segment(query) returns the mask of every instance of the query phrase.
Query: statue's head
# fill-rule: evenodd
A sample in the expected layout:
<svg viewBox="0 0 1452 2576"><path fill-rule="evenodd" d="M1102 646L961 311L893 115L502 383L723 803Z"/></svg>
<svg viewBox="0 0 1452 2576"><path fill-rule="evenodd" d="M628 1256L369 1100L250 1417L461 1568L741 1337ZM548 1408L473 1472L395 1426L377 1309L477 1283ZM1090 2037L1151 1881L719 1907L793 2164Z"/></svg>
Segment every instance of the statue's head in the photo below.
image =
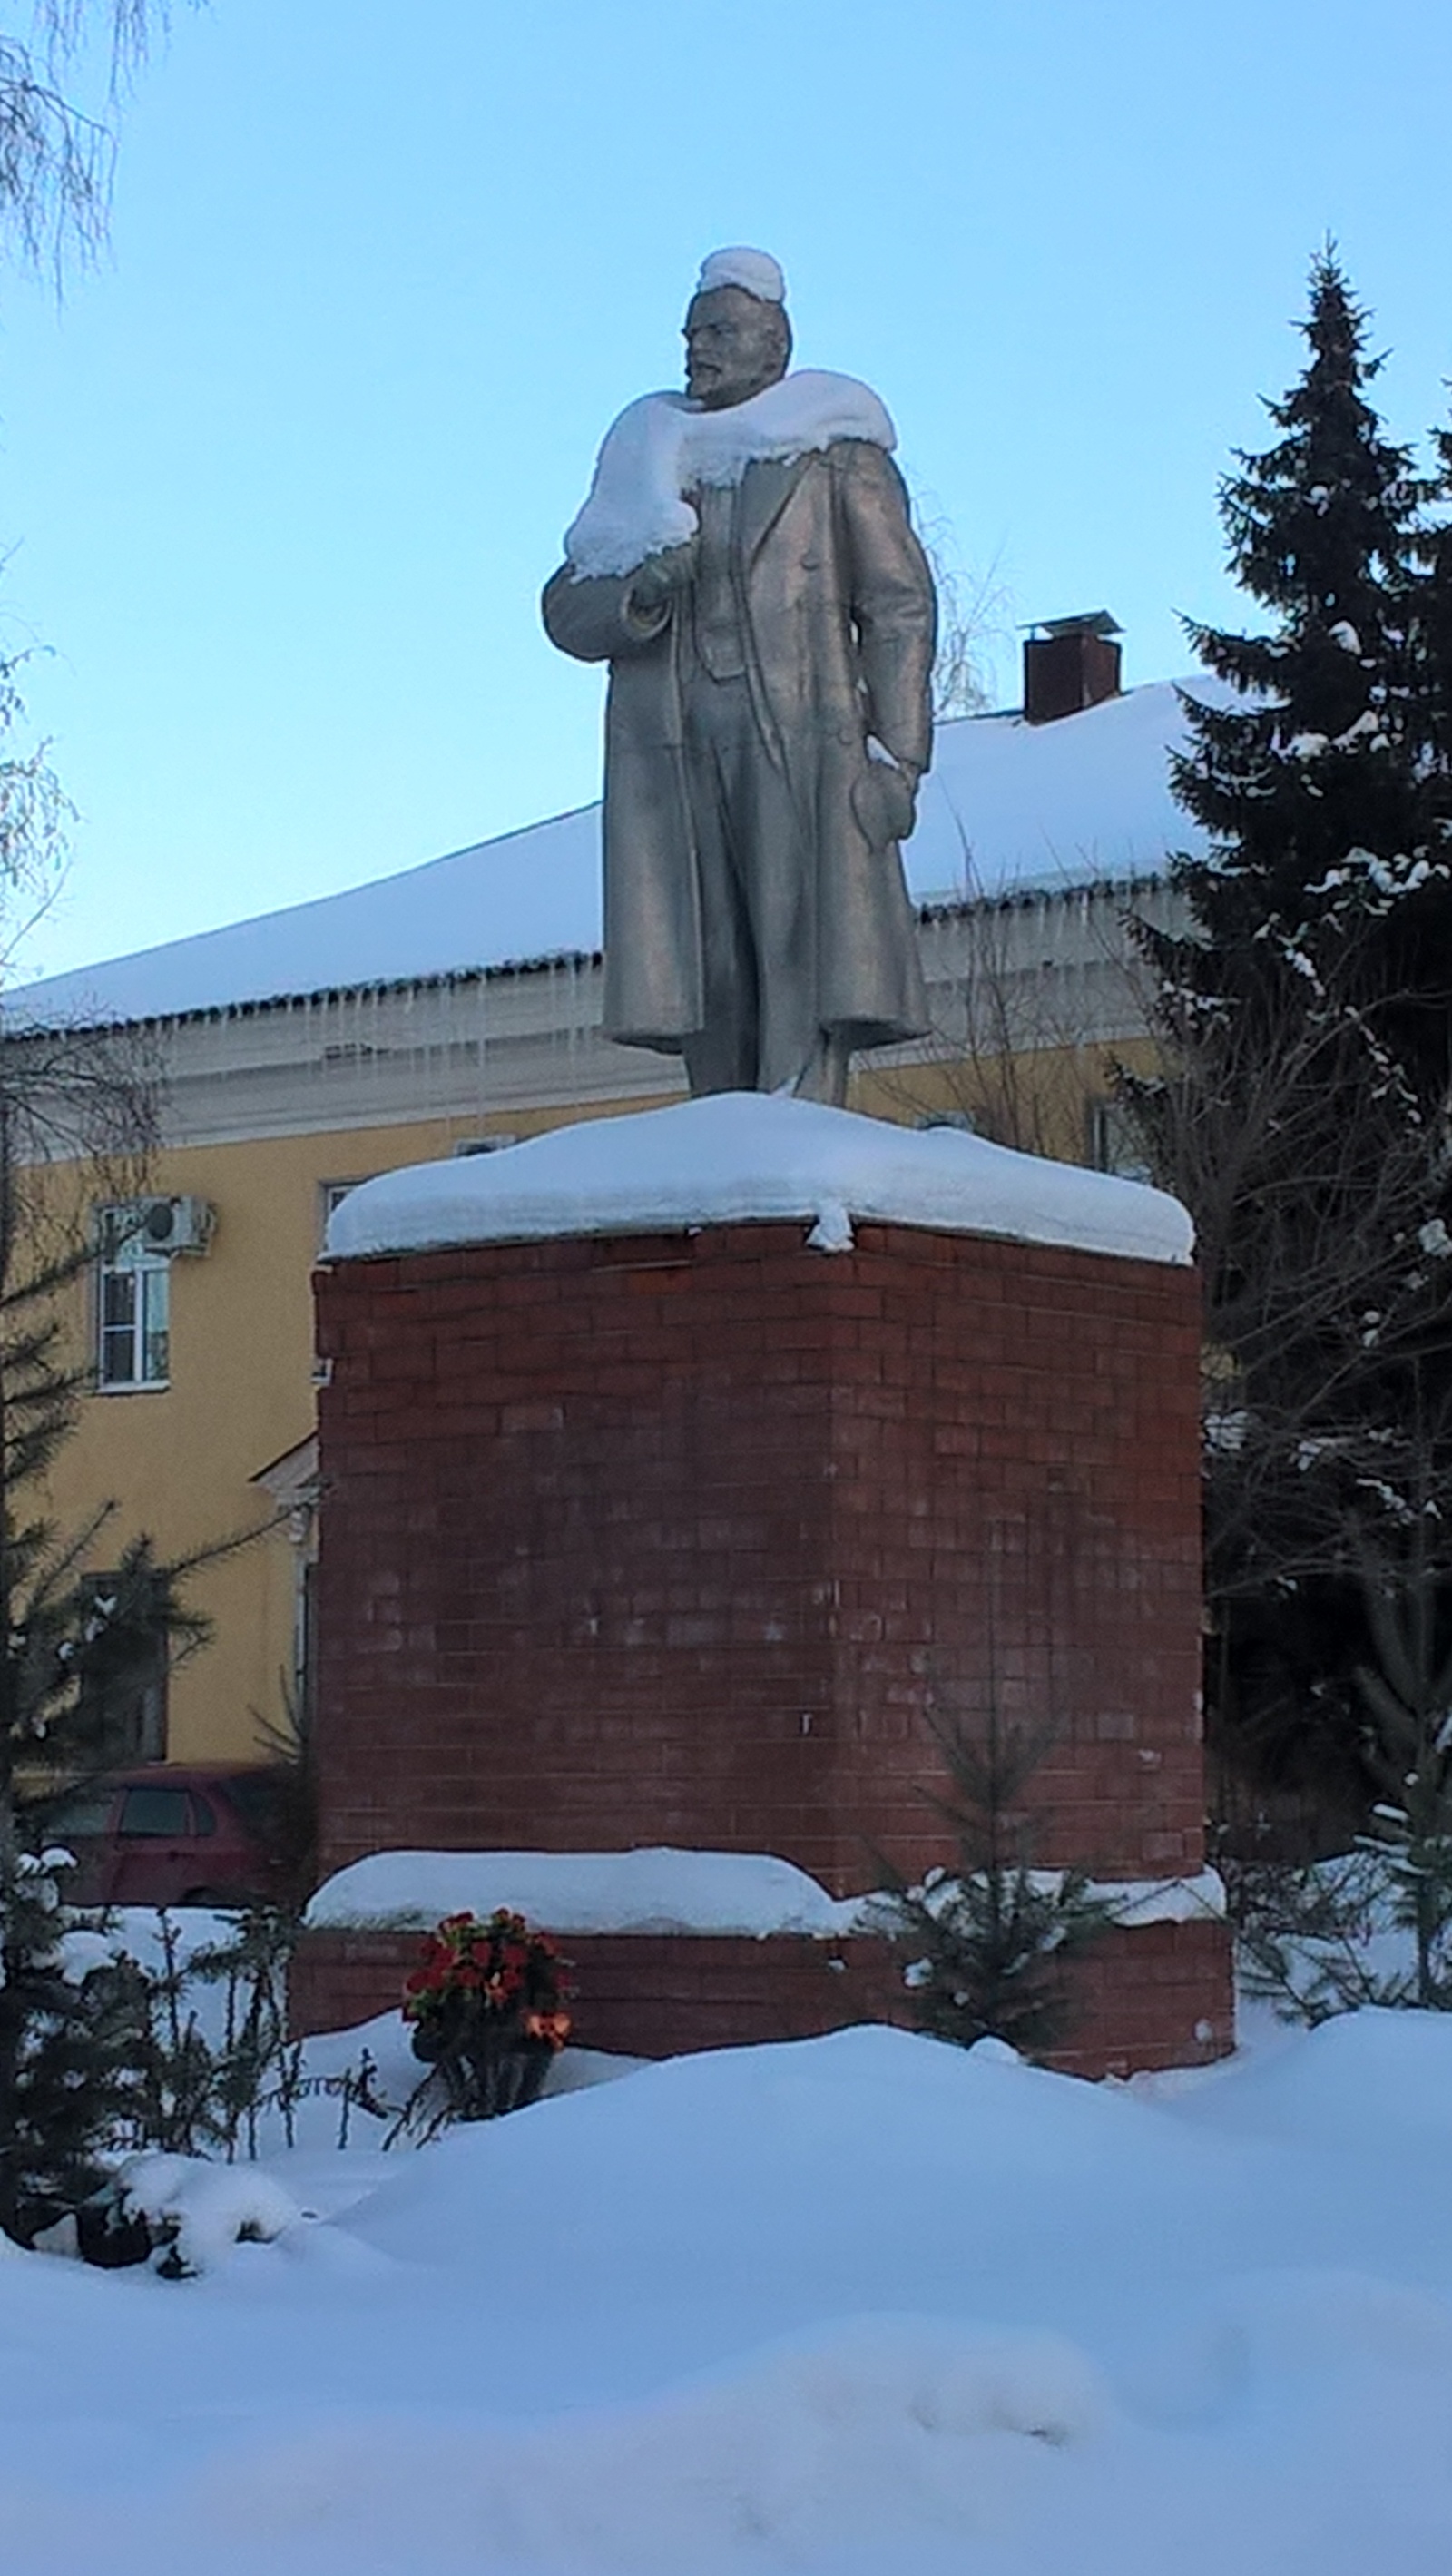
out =
<svg viewBox="0 0 1452 2576"><path fill-rule="evenodd" d="M684 324L687 393L706 410L726 409L746 401L785 375L791 357L792 338L784 304L785 286L779 265L766 253L744 249L714 252L704 263Z"/></svg>

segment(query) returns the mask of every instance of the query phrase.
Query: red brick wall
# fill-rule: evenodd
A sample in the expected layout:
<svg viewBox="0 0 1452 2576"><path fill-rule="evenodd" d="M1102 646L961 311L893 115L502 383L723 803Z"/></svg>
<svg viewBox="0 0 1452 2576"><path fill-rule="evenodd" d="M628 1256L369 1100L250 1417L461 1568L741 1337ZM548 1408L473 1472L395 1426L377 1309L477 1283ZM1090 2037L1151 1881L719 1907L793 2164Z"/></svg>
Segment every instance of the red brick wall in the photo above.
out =
<svg viewBox="0 0 1452 2576"><path fill-rule="evenodd" d="M864 2020L909 2022L906 1996L884 1944L868 1937L828 1943L799 1938L574 1937L565 1940L575 1992L572 2003L575 2043L629 2055L659 2057L705 2047L756 2044L808 2036ZM1227 2052L1233 2040L1228 1950L1222 1925L1197 1922L1110 1929L1095 1946L1065 1967L1067 2015L1062 2046L1048 2053L1049 2064L1085 2077L1208 2061ZM418 1958L418 1934L305 1934L293 1964L290 1998L295 2033L346 2028L397 2006L404 1976Z"/></svg>
<svg viewBox="0 0 1452 2576"><path fill-rule="evenodd" d="M1040 1861L1086 1861L1099 1876L1157 1878L1200 1866L1203 1789L1198 1720L1197 1290L1191 1272L1067 1250L863 1224L850 1255L806 1251L802 1224L760 1224L661 1237L575 1238L338 1264L318 1277L319 1331L333 1374L320 1399L319 1746L326 1869L383 1846L601 1848L660 1843L776 1852L845 1893L873 1883L879 1851L913 1869L947 1852L921 1791L936 1770L926 1708L1059 1727L1034 1788Z"/></svg>

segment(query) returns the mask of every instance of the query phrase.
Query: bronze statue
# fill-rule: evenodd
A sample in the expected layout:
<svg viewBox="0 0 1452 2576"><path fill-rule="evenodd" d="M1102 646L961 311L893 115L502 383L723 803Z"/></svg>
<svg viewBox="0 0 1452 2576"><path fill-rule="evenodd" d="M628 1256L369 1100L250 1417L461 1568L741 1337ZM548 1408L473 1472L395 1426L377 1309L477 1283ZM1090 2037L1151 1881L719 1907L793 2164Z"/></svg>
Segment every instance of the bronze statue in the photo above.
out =
<svg viewBox="0 0 1452 2576"><path fill-rule="evenodd" d="M765 253L721 251L706 262L685 322L687 395L651 394L622 413L603 446L591 495L566 539L567 560L544 591L544 623L557 646L582 660L609 660L604 833L607 1032L621 1042L684 1055L692 1093L777 1089L840 1104L851 1054L922 1033L928 1016L898 844L912 831L917 784L930 759L935 597L881 403L856 380L812 370L788 375L791 341L780 269Z"/></svg>

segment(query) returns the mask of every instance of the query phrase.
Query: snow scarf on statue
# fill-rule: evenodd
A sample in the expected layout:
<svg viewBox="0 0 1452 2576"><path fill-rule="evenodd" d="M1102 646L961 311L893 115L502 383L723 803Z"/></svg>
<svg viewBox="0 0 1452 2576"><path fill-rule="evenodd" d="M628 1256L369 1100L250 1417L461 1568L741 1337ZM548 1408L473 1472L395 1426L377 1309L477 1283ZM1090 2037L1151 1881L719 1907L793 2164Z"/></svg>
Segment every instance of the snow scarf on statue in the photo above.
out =
<svg viewBox="0 0 1452 2576"><path fill-rule="evenodd" d="M687 542L697 531L697 513L686 496L695 488L737 485L751 462L784 463L842 440L864 440L890 454L897 444L893 423L875 392L852 377L827 371L802 369L725 411L702 411L681 393L652 392L631 403L615 420L600 449L589 496L565 537L565 557L578 576L623 576L637 569L650 554Z"/></svg>

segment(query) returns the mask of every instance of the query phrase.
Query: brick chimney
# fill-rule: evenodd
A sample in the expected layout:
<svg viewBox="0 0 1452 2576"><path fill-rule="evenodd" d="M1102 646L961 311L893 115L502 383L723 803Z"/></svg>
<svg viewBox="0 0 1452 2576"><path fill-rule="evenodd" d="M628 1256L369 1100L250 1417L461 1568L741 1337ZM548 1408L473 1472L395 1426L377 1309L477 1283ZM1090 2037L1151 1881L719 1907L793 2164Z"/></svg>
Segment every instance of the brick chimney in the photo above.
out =
<svg viewBox="0 0 1452 2576"><path fill-rule="evenodd" d="M1119 694L1121 686L1120 628L1106 610L1068 618L1038 621L1024 644L1024 716L1031 725L1049 722L1084 710Z"/></svg>

